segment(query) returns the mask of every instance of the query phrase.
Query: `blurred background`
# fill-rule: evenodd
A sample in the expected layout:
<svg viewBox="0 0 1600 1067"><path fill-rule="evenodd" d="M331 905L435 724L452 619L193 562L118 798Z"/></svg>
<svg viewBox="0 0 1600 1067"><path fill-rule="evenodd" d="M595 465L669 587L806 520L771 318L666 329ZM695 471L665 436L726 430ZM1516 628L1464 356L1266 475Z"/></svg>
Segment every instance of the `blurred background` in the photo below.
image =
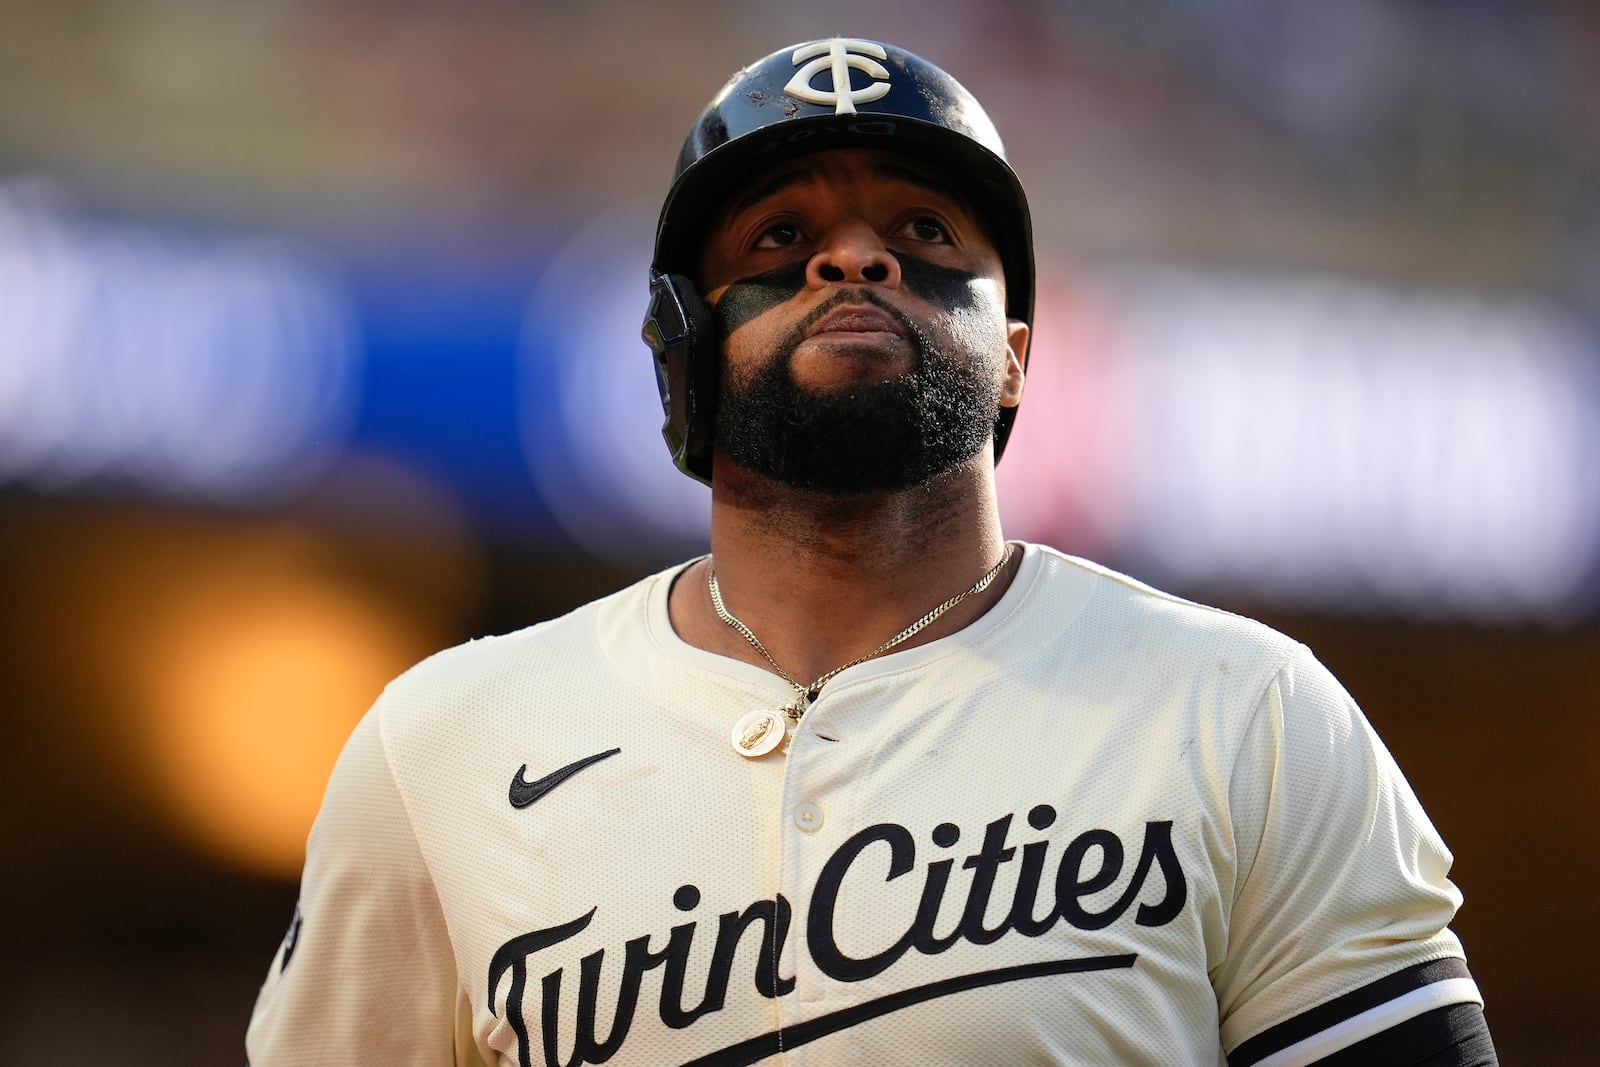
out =
<svg viewBox="0 0 1600 1067"><path fill-rule="evenodd" d="M1226 0L585 3L308 0L0 0L0 603L0 745L6 946L0 957L0 1063L237 1064L254 993L291 915L305 836L339 744L387 679L440 646L537 622L705 547L707 495L668 465L647 353L637 338L654 215L691 118L735 67L787 44L832 33L892 39L948 68L986 103L1030 192L1037 228L1041 296L1027 398L1000 474L1007 532L1091 557L1172 590L1259 616L1310 644L1363 704L1456 853L1463 935L1505 1063L1591 1064L1600 715L1600 8L1583 0L1350 0L1337 4Z"/></svg>

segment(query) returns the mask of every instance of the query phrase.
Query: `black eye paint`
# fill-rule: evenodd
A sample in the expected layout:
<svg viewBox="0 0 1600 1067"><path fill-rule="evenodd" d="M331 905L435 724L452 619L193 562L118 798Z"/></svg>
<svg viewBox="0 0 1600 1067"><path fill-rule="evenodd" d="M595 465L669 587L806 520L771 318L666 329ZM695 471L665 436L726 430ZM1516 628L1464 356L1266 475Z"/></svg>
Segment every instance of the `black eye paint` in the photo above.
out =
<svg viewBox="0 0 1600 1067"><path fill-rule="evenodd" d="M891 252L899 263L902 285L916 296L931 304L951 311L972 309L978 304L978 295L973 283L978 276L972 273L940 265L899 252Z"/></svg>
<svg viewBox="0 0 1600 1067"><path fill-rule="evenodd" d="M804 260L742 279L727 286L712 310L722 336L726 337L742 326L799 293L804 286L807 264Z"/></svg>
<svg viewBox="0 0 1600 1067"><path fill-rule="evenodd" d="M722 337L726 337L742 326L798 294L806 284L807 262L799 261L728 284L712 310ZM899 263L902 285L922 300L950 311L970 310L978 304L978 296L973 283L978 275L937 264L899 252L891 252Z"/></svg>

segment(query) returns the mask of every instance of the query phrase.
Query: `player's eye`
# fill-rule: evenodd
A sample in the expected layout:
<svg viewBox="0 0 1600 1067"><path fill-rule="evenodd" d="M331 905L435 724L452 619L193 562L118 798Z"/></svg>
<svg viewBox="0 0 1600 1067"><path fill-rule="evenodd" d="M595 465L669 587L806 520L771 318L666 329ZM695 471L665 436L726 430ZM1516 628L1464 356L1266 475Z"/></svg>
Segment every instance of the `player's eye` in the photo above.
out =
<svg viewBox="0 0 1600 1067"><path fill-rule="evenodd" d="M949 243L950 237L948 230L942 222L932 216L920 216L907 223L903 232L914 240L930 243Z"/></svg>
<svg viewBox="0 0 1600 1067"><path fill-rule="evenodd" d="M801 232L797 224L785 221L773 224L762 231L757 240L756 244L757 248L778 248L790 246L798 242L801 238Z"/></svg>

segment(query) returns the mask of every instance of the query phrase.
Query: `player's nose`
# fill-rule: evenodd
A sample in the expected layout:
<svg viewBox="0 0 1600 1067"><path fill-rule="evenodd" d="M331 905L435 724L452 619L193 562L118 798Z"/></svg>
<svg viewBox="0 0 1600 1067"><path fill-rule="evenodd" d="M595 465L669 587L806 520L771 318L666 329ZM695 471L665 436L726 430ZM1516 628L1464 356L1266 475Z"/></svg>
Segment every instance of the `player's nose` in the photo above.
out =
<svg viewBox="0 0 1600 1067"><path fill-rule="evenodd" d="M857 219L842 222L832 228L823 238L807 264L807 284L816 289L832 284L873 284L898 287L900 283L899 261L891 254L876 231L866 221Z"/></svg>

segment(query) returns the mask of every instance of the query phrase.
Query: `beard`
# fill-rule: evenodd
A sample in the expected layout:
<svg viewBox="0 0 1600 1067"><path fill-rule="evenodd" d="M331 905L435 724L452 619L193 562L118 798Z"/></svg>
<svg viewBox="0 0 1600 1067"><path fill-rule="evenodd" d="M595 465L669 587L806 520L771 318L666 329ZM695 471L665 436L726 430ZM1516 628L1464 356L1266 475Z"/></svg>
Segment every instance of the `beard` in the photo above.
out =
<svg viewBox="0 0 1600 1067"><path fill-rule="evenodd" d="M715 443L726 456L746 469L793 488L835 495L853 495L904 490L923 484L971 459L990 441L999 409L1000 384L985 360L961 364L897 310L871 295L857 292L851 298L865 300L888 312L901 324L916 356L913 369L895 379L855 383L838 391L808 392L797 386L790 371L794 352L805 338L806 322L799 325L775 347L775 357L749 377L735 384L725 372L719 390ZM831 310L832 302L814 314Z"/></svg>

